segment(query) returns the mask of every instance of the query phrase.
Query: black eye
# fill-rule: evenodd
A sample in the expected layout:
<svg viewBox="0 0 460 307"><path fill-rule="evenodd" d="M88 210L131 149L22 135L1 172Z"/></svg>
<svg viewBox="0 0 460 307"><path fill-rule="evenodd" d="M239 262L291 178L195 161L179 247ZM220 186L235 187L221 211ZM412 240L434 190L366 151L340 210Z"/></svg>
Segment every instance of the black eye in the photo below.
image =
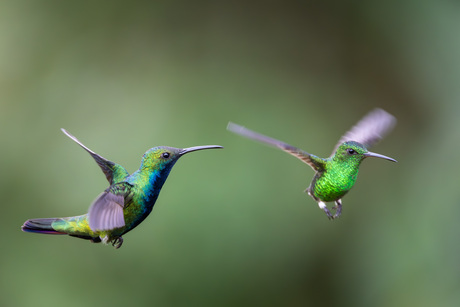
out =
<svg viewBox="0 0 460 307"><path fill-rule="evenodd" d="M168 159L170 157L170 153L169 152L166 152L162 153L161 157L165 159Z"/></svg>
<svg viewBox="0 0 460 307"><path fill-rule="evenodd" d="M354 149L350 148L348 148L347 151L348 154L352 155L356 154L356 151Z"/></svg>

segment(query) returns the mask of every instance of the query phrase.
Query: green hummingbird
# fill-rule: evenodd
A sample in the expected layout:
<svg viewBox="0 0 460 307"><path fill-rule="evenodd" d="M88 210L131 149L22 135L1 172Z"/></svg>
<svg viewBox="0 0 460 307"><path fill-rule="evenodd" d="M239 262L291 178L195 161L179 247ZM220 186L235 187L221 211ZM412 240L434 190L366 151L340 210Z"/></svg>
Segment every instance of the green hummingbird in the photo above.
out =
<svg viewBox="0 0 460 307"><path fill-rule="evenodd" d="M131 175L120 165L108 160L97 154L84 145L75 137L65 130L61 129L64 133L88 152L99 166L105 175L110 185L106 190L99 195L91 205L87 214L72 217L33 219L27 220L22 227L23 231L28 232L50 234L66 234L71 236L89 240L96 243L102 242L107 244L111 242L115 248L121 247L123 240L122 236L137 226L149 215L172 168L180 157L188 153L205 149L224 148L218 145L200 146L185 148L177 148L162 146L149 149L142 157L140 168Z"/></svg>
<svg viewBox="0 0 460 307"><path fill-rule="evenodd" d="M290 154L296 157L312 167L315 172L315 174L310 185L305 192L314 199L330 219L338 218L341 214L342 210L342 199L347 192L353 187L356 181L360 164L366 157L373 157L385 159L390 161L397 162L395 159L379 154L368 151L368 148L375 144L381 139L394 127L396 120L393 116L381 109L375 109L362 118L356 125L341 138L335 147L332 154L329 158L321 158L283 142L258 133L250 130L242 126L229 122L227 129L230 131L243 136L281 149ZM326 202L335 202L335 206L331 208L336 210L333 216L326 206Z"/></svg>

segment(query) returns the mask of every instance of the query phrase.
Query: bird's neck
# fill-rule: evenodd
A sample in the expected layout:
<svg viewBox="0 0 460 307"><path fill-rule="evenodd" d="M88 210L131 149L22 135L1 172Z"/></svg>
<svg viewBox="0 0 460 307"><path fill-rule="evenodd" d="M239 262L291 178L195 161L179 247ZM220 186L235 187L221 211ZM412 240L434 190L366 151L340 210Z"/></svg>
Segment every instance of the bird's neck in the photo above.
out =
<svg viewBox="0 0 460 307"><path fill-rule="evenodd" d="M362 161L363 160L357 157L355 158L350 157L348 158L339 157L335 156L330 160L330 164L336 166L338 166L342 168L353 169L358 169Z"/></svg>
<svg viewBox="0 0 460 307"><path fill-rule="evenodd" d="M329 173L342 176L349 177L349 176L354 177L356 176L359 170L359 166L361 161L357 160L333 160L328 163L328 167L327 168Z"/></svg>
<svg viewBox="0 0 460 307"><path fill-rule="evenodd" d="M167 167L159 169L141 169L136 172L133 176L138 190L143 197L145 204L149 207L153 207L154 204L170 172L172 167Z"/></svg>

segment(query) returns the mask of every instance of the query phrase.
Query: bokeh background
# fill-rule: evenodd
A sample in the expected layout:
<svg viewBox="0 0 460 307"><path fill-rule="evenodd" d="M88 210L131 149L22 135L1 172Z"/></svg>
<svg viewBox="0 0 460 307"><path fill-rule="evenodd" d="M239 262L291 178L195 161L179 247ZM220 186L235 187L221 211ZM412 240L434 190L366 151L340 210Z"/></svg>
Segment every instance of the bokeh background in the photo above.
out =
<svg viewBox="0 0 460 307"><path fill-rule="evenodd" d="M460 4L456 1L204 1L0 1L0 189L2 196L0 222L0 306L460 306L459 180L460 90ZM126 236L121 250L65 236L46 236L20 232L20 227L27 218L79 215L85 213L92 201L108 184L91 157L59 131L63 126L94 151L135 171L145 150L158 145L181 147L210 144L222 144L226 149L189 154L176 164L152 213L145 222ZM290 156L225 131L230 120L326 157L341 135L372 108L381 107L398 117L397 129L372 150L398 159L397 164L371 158L363 162L356 187L344 198L344 210L341 219L331 222L304 191L313 175L311 169Z"/></svg>

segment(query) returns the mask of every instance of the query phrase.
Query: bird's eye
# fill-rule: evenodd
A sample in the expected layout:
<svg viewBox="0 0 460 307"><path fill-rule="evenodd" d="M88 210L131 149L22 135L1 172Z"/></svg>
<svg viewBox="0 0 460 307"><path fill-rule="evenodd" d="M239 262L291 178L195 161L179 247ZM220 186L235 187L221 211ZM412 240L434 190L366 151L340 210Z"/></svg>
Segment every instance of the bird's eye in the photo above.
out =
<svg viewBox="0 0 460 307"><path fill-rule="evenodd" d="M165 159L168 159L170 157L170 153L169 152L166 152L162 153L161 157Z"/></svg>
<svg viewBox="0 0 460 307"><path fill-rule="evenodd" d="M348 148L347 151L348 154L353 155L358 153L353 149L351 148Z"/></svg>

